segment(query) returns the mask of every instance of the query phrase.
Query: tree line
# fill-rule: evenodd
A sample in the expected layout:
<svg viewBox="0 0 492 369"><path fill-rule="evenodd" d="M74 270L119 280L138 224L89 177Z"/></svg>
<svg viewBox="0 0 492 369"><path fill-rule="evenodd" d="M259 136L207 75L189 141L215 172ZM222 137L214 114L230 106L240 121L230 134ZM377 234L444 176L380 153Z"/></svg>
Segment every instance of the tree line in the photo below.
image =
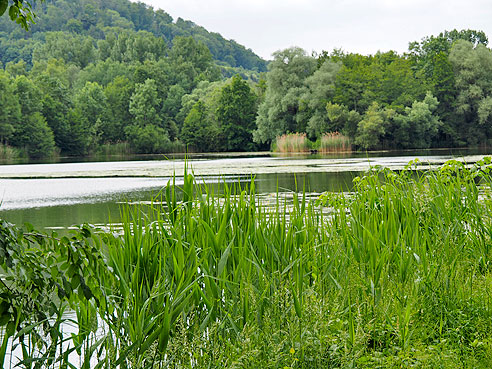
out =
<svg viewBox="0 0 492 369"><path fill-rule="evenodd" d="M144 153L168 152L176 149L184 150L186 145L197 151L255 149L252 139L257 105L255 86L238 75L225 79L206 46L190 37L176 37L172 49L166 53L160 52L166 48L152 35L138 34L119 36L133 42L147 37L146 49L150 50L141 61L142 52L135 52L134 46L119 54L112 48L112 56L94 63L88 63L83 69L80 63L66 58L78 58L73 54L60 52L65 42L70 43L63 35L56 35L53 49L47 42L35 54L33 65L30 70L24 61L8 63L0 72L0 106L0 139L2 143L24 149L31 158L48 156L55 150L67 155L86 155L105 145L128 143L135 152ZM41 56L52 51L60 55ZM79 53L81 58L88 56L83 50Z"/></svg>
<svg viewBox="0 0 492 369"><path fill-rule="evenodd" d="M278 136L287 132L306 132L311 139L317 139L325 132L341 132L350 138L355 146L362 149L451 147L489 144L492 137L492 52L487 46L488 40L484 32L469 30L458 31L453 30L410 43L408 52L400 55L392 51L367 56L335 50L311 56L299 48L292 48L276 52L266 77L265 97L259 107L254 139L258 142L271 142Z"/></svg>
<svg viewBox="0 0 492 369"><path fill-rule="evenodd" d="M240 148L255 149L258 145L251 143L257 100L254 83L259 77L259 72L266 70L266 62L244 47L181 18L175 21L166 13L143 4L122 0L112 0L103 3L89 0L49 0L33 5L36 22L25 31L6 16L0 17L0 105L0 139L2 143L19 149L32 158L43 157L58 152L64 155L87 155L107 146L116 147L124 142L133 152L152 153L176 150L236 150ZM246 100L237 108L252 110L238 120L242 125L234 128L231 122L220 122L234 115L230 104L237 101L226 96L237 91ZM192 129L197 109L203 117L195 124L202 127L199 134ZM195 105L199 99L206 99L209 103ZM210 98L198 95L201 91L210 94ZM243 143L239 137L247 137L248 143ZM240 136L232 138L231 129Z"/></svg>
<svg viewBox="0 0 492 369"><path fill-rule="evenodd" d="M266 71L266 62L251 51L233 40L226 40L220 34L208 31L192 22L179 18L175 20L163 10L155 10L144 3L125 0L108 0L103 2L92 0L41 0L33 3L32 11L36 16L32 16L30 3L16 0L11 0L9 10L5 9L8 14L25 28L29 28L27 32L10 20L8 16L0 17L0 60L4 65L9 62L23 60L31 66L33 51L49 37L51 32L64 32L64 37L75 35L84 36L76 38L76 43L68 50L79 55L82 51L90 51L84 60L78 59L82 64L94 59L94 50L90 47L106 40L112 42L115 33L145 31L160 39L161 43L171 47L175 37L192 37L206 45L213 57L221 66L242 68L247 70ZM9 0L1 0L0 11L8 4ZM68 49L66 44L60 52ZM33 18L35 22L28 24Z"/></svg>

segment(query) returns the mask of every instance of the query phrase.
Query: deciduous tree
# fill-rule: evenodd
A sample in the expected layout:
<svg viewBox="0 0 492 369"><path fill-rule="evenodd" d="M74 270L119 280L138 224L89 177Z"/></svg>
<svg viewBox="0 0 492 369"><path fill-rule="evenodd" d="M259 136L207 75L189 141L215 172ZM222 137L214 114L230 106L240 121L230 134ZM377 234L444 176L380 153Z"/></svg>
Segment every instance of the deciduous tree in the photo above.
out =
<svg viewBox="0 0 492 369"><path fill-rule="evenodd" d="M257 128L253 136L256 143L268 143L277 137L287 132L303 132L306 127L306 121L300 121L298 116L301 96L306 92L305 82L306 78L313 74L316 69L317 63L315 59L307 55L303 49L294 47L280 51L274 52L274 59L269 66L269 72L267 75L267 87L264 100L259 107L258 116L256 122Z"/></svg>
<svg viewBox="0 0 492 369"><path fill-rule="evenodd" d="M373 102L368 109L361 120L358 125L357 134L354 142L363 149L374 149L380 147L382 138L386 133L388 128L391 124L391 119L394 115L394 111L390 109L381 107L377 102Z"/></svg>
<svg viewBox="0 0 492 369"><path fill-rule="evenodd" d="M218 151L216 146L217 138L219 134L218 127L209 120L209 112L204 102L203 103L200 99L193 107L185 119L181 134L182 139L184 143L197 151L202 152Z"/></svg>
<svg viewBox="0 0 492 369"><path fill-rule="evenodd" d="M225 141L224 148L227 151L251 151L255 148L252 138L252 133L255 128L256 108L256 96L247 83L240 76L236 75L232 79L231 83L222 88L216 112L217 120Z"/></svg>
<svg viewBox="0 0 492 369"><path fill-rule="evenodd" d="M461 118L461 125L457 127L458 133L462 140L470 144L477 144L492 136L492 104L489 103L492 96L492 51L480 43L475 47L471 42L460 40L453 45L450 53L449 58L454 70L456 87L458 92L456 102L456 112Z"/></svg>

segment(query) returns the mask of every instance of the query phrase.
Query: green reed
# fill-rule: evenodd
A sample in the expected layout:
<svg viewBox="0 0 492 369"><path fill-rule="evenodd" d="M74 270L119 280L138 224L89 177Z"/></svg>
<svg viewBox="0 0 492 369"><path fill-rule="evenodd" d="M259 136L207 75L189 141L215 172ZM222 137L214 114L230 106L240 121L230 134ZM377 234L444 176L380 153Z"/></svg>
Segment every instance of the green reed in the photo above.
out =
<svg viewBox="0 0 492 369"><path fill-rule="evenodd" d="M113 368L208 367L336 368L343 367L490 367L492 362L491 271L492 244L490 158L469 167L453 160L435 170L415 172L412 162L400 173L376 167L356 180L353 194L325 193L316 201L309 201L305 194L277 195L274 205L263 203L256 193L253 179L250 184L224 183L219 195L186 170L182 187L171 180L151 206L128 205L122 208L123 229L104 232L85 226L71 237L46 236L35 232L14 234L9 225L3 225L2 267L9 281L2 290L2 325L6 342L22 342L26 349L21 367L69 367L73 366ZM59 296L51 305L38 298L32 307L43 314L28 314L26 305L8 294L30 296L33 290L20 282L22 273L12 260L22 261L32 273L46 278L38 287L37 296ZM78 333L66 338L60 331L68 309L74 311ZM68 355L72 349L81 357L74 364ZM30 253L44 260L37 270ZM50 329L42 327L51 316Z"/></svg>

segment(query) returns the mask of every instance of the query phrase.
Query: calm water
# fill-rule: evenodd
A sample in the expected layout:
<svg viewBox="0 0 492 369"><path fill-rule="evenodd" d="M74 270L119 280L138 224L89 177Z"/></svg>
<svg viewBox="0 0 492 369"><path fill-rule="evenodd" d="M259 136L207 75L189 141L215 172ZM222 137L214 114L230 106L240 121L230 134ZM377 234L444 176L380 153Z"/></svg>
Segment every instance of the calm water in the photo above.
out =
<svg viewBox="0 0 492 369"><path fill-rule="evenodd" d="M161 189L167 182L169 178L71 178L67 179L16 179L0 180L0 189L3 199L0 212L0 217L20 226L26 222L32 224L38 229L42 228L63 227L86 222L93 224L104 224L119 221L119 208L124 202L147 201L159 196ZM298 173L297 175L284 173L278 174L258 174L255 179L255 185L259 193L273 193L277 191L294 191L297 187L301 191L304 185L307 191L339 191L351 188L352 178L358 173L350 172L339 173ZM247 177L229 177L218 179L214 177L201 177L205 182L214 186L216 193L220 192L220 181L232 182L238 179L248 183L251 179ZM176 184L180 184L179 177Z"/></svg>
<svg viewBox="0 0 492 369"><path fill-rule="evenodd" d="M18 225L29 222L39 229L65 227L86 222L94 224L105 224L119 221L119 208L124 202L147 201L155 198L175 172L180 184L185 164L182 158L163 160L162 156L147 160L141 160L102 162L0 165L0 217ZM188 164L199 179L215 187L214 192L220 192L221 183L240 180L244 182L250 181L253 174L258 193L275 193L279 191L301 191L314 192L351 190L352 179L371 166L380 165L400 170L411 160L417 157L425 163L439 164L453 157L462 158L469 163L475 161L488 152L461 152L422 152L382 153L372 156L361 154L325 157L276 157L253 155L238 155L234 157L214 156L197 156L189 158Z"/></svg>

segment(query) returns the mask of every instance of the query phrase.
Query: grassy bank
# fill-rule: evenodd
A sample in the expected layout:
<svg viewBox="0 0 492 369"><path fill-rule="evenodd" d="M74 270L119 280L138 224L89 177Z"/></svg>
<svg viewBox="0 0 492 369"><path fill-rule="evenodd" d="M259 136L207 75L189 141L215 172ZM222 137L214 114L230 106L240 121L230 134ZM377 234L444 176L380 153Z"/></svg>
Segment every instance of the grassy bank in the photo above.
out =
<svg viewBox="0 0 492 369"><path fill-rule="evenodd" d="M187 173L182 188L169 183L163 191L163 201L148 207L123 207L123 232L98 232L86 226L71 237L47 236L31 230L20 231L4 223L1 228L1 263L5 274L0 292L2 297L0 322L5 336L11 336L0 352L8 352L12 339L25 344L23 368L38 362L44 367L57 367L70 361L68 345L81 356L82 367L133 368L189 367L300 368L385 368L416 367L421 368L492 367L492 316L491 287L492 226L490 216L492 209L491 184L488 159L468 169L461 163L450 161L435 171L415 174L410 168L399 173L376 169L355 180L354 194L325 193L314 202L299 194L288 202L279 197L274 206L264 206L256 196L253 182L248 188L224 184L224 195L216 196ZM71 337L60 333L67 308L75 310L78 333Z"/></svg>

